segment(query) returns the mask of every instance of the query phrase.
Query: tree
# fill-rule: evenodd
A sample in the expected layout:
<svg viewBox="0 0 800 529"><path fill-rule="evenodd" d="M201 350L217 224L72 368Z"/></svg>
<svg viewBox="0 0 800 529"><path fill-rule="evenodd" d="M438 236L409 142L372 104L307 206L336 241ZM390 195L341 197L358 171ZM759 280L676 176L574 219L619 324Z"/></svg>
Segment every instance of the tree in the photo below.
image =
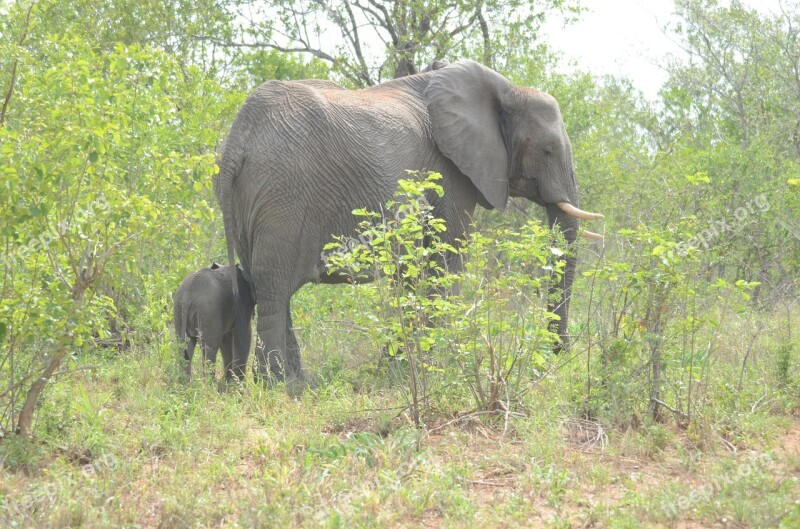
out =
<svg viewBox="0 0 800 529"><path fill-rule="evenodd" d="M576 0L470 0L466 1L374 0L341 1L331 0L306 0L295 2L250 0L238 3L238 18L246 21L237 41L225 41L206 33L205 40L229 47L269 48L284 52L305 53L327 62L334 73L353 86L362 87L376 84L384 80L414 73L435 60L473 57L491 67L512 42L520 53L532 49L542 23L550 14L573 15L579 11Z"/></svg>
<svg viewBox="0 0 800 529"><path fill-rule="evenodd" d="M796 192L788 183L800 168L800 3L782 2L780 13L762 14L735 0L725 7L712 0L682 0L676 3L681 20L674 29L689 57L688 64L675 61L669 64L670 79L663 90L665 108L662 119L661 133L656 135L659 148L676 154L667 170L678 176L707 173L708 186L701 186L705 196L692 198L692 203L681 197L674 202L683 206L680 215L693 214L705 219L705 224L721 232L713 241L720 259L712 263L716 274L732 277L744 274L778 290L790 287L798 264L792 248L786 241L794 239L791 228L796 218ZM747 206L760 197L763 206L759 211ZM757 300L761 289L756 289L753 298Z"/></svg>
<svg viewBox="0 0 800 529"><path fill-rule="evenodd" d="M244 91L249 92L254 87L269 79L281 80L304 79L327 79L329 75L329 69L327 63L319 59L314 58L307 63L293 55L270 49L254 49L235 54L231 61L233 70L229 77L231 77L235 86L239 86Z"/></svg>
<svg viewBox="0 0 800 529"><path fill-rule="evenodd" d="M58 374L72 356L109 336L108 318L121 308L106 294L106 288L133 289L160 267L170 253L202 222L212 218L210 177L214 170L213 147L219 135L219 113L229 105L221 89L195 69L181 64L174 56L153 48L118 43L108 50L80 34L45 36L53 3L12 8L6 27L21 37L0 42L0 62L16 64L16 73L4 79L5 102L0 133L0 171L3 191L0 195L0 243L4 248L0 302L0 373L7 386L0 390L0 432L15 430L31 436L35 406L48 381Z"/></svg>

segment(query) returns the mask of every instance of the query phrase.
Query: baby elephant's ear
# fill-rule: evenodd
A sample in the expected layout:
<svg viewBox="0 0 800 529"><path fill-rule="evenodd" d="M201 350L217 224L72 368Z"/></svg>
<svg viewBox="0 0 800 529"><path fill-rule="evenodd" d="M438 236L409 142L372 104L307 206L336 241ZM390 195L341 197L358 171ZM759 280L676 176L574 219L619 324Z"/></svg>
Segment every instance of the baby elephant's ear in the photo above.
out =
<svg viewBox="0 0 800 529"><path fill-rule="evenodd" d="M209 269L214 270L220 268L220 265L215 262L212 262L211 267L210 265Z"/></svg>

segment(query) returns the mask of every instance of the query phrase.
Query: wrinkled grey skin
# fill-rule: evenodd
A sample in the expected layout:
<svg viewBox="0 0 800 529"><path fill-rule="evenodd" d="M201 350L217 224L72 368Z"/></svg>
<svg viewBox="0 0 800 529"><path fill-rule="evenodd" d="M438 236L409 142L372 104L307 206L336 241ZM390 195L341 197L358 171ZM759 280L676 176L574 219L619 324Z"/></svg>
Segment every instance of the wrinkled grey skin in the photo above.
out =
<svg viewBox="0 0 800 529"><path fill-rule="evenodd" d="M186 368L187 377L191 380L191 365L195 347L199 340L201 346L202 356L213 369L218 350L222 350L225 379L230 380L233 375L233 356L248 357L251 343L249 322L254 312L254 303L248 283L244 279L241 267L220 266L215 263L208 268L204 268L191 273L183 281L174 297L174 322L176 335L180 343L187 345L183 351L184 357L187 361ZM248 323L241 340L234 335L234 294L231 288L232 270L236 269L238 282L239 310Z"/></svg>
<svg viewBox="0 0 800 529"><path fill-rule="evenodd" d="M261 376L303 377L299 349L291 324L290 297L308 282L341 283L341 275L328 275L321 253L335 235L353 235L358 222L351 211L364 207L377 211L393 194L406 170L428 170L442 173L443 198L429 197L435 214L445 220L449 229L442 236L450 244L466 234L476 203L488 208L505 208L508 197L525 197L546 208L551 226L558 224L571 245L575 240L580 221L554 205L563 201L578 207L578 188L573 167L571 147L557 103L551 96L533 89L516 87L501 75L473 61L462 61L357 91L348 91L328 81L265 82L250 95L239 112L221 151L214 191L222 209L230 262L238 252L259 306L257 330L262 343L256 349ZM569 257L561 284L561 301L551 308L561 318L556 327L564 343L567 337L568 303L576 265L575 257ZM241 376L247 357L235 359L234 372Z"/></svg>

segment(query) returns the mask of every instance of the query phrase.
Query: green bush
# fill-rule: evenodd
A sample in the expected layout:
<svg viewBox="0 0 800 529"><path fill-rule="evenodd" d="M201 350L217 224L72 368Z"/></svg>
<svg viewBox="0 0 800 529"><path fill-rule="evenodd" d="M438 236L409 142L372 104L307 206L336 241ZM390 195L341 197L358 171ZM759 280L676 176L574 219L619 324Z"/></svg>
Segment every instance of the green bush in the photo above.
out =
<svg viewBox="0 0 800 529"><path fill-rule="evenodd" d="M377 311L361 315L376 346L385 348L390 359L390 372L400 377L407 390L408 407L415 423L420 424L431 410L469 400L478 411L509 412L533 379L542 372L545 356L557 338L546 329L552 316L546 310L548 285L552 275L559 273L562 265L550 265L551 257L562 253L551 246L550 231L532 221L516 230L501 228L471 233L466 240L451 244L444 241L445 224L434 216L433 198L444 195L435 172L423 177L400 180L396 198L386 204L383 214L361 210L353 213L365 218L355 239L342 239L326 246L329 273L347 276L353 284L383 275L390 277L389 286L358 287L371 299Z"/></svg>

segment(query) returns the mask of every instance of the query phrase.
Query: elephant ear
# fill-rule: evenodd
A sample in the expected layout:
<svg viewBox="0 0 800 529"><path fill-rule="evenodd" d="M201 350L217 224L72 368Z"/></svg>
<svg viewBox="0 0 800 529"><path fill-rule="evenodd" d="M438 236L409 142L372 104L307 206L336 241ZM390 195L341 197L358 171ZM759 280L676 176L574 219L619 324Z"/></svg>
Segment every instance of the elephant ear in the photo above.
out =
<svg viewBox="0 0 800 529"><path fill-rule="evenodd" d="M220 265L215 262L212 262L211 266L208 268L211 270L215 270L221 267L220 266Z"/></svg>
<svg viewBox="0 0 800 529"><path fill-rule="evenodd" d="M502 133L500 113L504 102L509 101L514 90L513 85L501 75L473 61L462 60L442 68L431 80L425 92L427 107L431 120L433 137L438 147L473 183L486 201L480 201L483 206L487 203L495 208L504 209L509 195L508 174L510 159Z"/></svg>

